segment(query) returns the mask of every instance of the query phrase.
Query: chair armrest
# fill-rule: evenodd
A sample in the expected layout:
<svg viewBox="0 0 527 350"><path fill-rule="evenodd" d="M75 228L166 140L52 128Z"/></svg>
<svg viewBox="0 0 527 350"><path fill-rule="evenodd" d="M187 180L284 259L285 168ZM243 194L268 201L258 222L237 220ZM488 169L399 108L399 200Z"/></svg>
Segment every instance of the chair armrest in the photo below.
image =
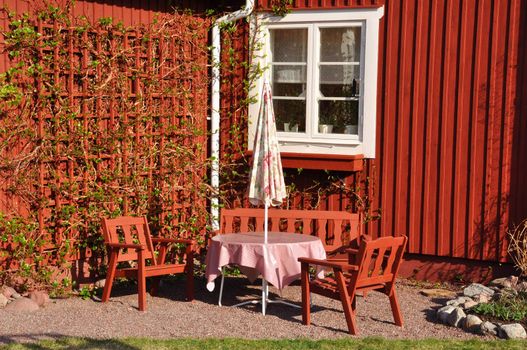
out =
<svg viewBox="0 0 527 350"><path fill-rule="evenodd" d="M143 245L139 244L135 244L117 243L107 243L108 247L112 248L113 249L129 249L144 250L147 248Z"/></svg>
<svg viewBox="0 0 527 350"><path fill-rule="evenodd" d="M321 266L333 268L350 271L358 271L359 267L355 265L351 265L346 262L332 261L325 260L321 260L309 258L299 258L298 261L302 263L306 263L308 264Z"/></svg>
<svg viewBox="0 0 527 350"><path fill-rule="evenodd" d="M357 255L359 251L359 249L352 248L349 248L345 249L345 252L349 254Z"/></svg>
<svg viewBox="0 0 527 350"><path fill-rule="evenodd" d="M178 243L191 245L195 244L195 241L190 239L178 239L164 238L160 238L152 237L152 242L155 243L167 243L165 244L172 243Z"/></svg>

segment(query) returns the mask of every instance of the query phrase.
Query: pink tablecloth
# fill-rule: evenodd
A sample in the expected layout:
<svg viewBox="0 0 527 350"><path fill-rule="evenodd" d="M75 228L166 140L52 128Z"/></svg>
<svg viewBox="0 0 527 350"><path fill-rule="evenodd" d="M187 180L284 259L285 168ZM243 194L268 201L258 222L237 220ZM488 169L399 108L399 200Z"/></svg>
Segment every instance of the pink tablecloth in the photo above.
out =
<svg viewBox="0 0 527 350"><path fill-rule="evenodd" d="M214 279L220 275L222 267L229 264L235 264L239 266L241 271L250 279L254 279L259 275L280 290L294 281L300 278L301 268L298 257L306 257L320 259L325 259L326 255L322 242L316 237L306 235L276 232L269 232L267 248L264 244L264 237L262 232L251 233L224 234L213 237L206 258L206 269L207 287L211 292L214 288Z"/></svg>

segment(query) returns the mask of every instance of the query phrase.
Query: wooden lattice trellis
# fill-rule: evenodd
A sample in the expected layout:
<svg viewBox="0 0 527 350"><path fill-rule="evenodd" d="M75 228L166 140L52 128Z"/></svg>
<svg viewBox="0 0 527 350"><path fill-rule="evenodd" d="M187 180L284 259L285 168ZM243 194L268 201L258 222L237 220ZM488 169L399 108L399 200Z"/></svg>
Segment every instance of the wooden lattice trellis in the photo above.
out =
<svg viewBox="0 0 527 350"><path fill-rule="evenodd" d="M33 47L23 47L13 65L22 67L18 82L24 90L24 100L20 109L23 121L34 133L32 138L17 139L10 166L3 166L3 180L9 182L10 198L16 197L26 203L24 211L9 214L33 217L38 224L40 239L45 238L41 250L58 251L65 246L86 248L69 250L66 255L74 259L90 255L96 241L100 241L99 222L101 216L114 216L123 214L146 215L162 235L165 228L176 228L170 232L195 236L204 231L206 202L202 192L206 179L206 130L208 77L207 72L207 41L208 21L186 14L173 14L159 19L149 27L126 28L106 23L90 26L83 19L57 18L32 22L37 35ZM15 250L17 245L6 241L5 247ZM8 42L7 47L16 48L16 43ZM18 168L15 179L12 170Z"/></svg>

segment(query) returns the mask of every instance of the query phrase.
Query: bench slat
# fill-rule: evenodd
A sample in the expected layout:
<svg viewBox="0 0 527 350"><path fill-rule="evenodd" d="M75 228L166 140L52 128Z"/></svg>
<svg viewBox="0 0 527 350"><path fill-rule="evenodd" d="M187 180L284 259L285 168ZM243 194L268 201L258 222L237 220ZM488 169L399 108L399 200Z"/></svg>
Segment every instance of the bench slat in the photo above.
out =
<svg viewBox="0 0 527 350"><path fill-rule="evenodd" d="M281 227L281 221L284 220L288 227L283 229L289 233L296 233L296 224L301 222L302 226L299 233L311 235L315 233L322 241L327 251L332 251L344 245L344 238L351 241L360 236L360 219L359 214L342 211L295 210L275 209L270 209L268 212L270 231L280 231ZM222 209L220 221L220 233L246 232L253 231L262 232L264 229L264 209L254 208L239 208L235 209ZM254 227L251 226L254 221ZM346 235L350 237L344 237Z"/></svg>

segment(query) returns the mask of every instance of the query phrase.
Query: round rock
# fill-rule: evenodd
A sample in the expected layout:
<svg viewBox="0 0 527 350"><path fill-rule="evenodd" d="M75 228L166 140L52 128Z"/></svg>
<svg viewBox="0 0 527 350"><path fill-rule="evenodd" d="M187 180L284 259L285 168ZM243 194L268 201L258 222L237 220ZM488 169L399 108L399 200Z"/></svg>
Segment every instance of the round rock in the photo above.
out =
<svg viewBox="0 0 527 350"><path fill-rule="evenodd" d="M13 295L19 295L14 288L7 286L3 286L1 292L6 298L12 298L10 297L17 298Z"/></svg>
<svg viewBox="0 0 527 350"><path fill-rule="evenodd" d="M6 311L15 312L33 312L38 310L39 308L38 304L34 301L28 298L21 297L23 298L16 299L7 305L5 308Z"/></svg>
<svg viewBox="0 0 527 350"><path fill-rule="evenodd" d="M463 294L466 296L473 297L483 294L490 296L494 295L495 291L481 284L477 283L473 283L467 287L463 290Z"/></svg>
<svg viewBox="0 0 527 350"><path fill-rule="evenodd" d="M522 325L518 323L513 324L501 325L498 331L499 335L501 338L510 339L523 339L527 338L527 334L525 330L522 326Z"/></svg>
<svg viewBox="0 0 527 350"><path fill-rule="evenodd" d="M464 321L463 328L468 331L471 332L479 332L480 328L480 326L483 322L478 316L472 315L467 315Z"/></svg>
<svg viewBox="0 0 527 350"><path fill-rule="evenodd" d="M487 334L497 336L498 332L498 326L492 322L486 321L480 325L480 333L483 334Z"/></svg>
<svg viewBox="0 0 527 350"><path fill-rule="evenodd" d="M29 293L28 297L36 303L37 303L37 305L41 307L46 305L49 301L50 300L49 296L46 292L42 291L33 291Z"/></svg>
<svg viewBox="0 0 527 350"><path fill-rule="evenodd" d="M447 320L447 324L452 325L450 326L458 327L462 325L464 323L462 323L466 317L466 315L462 308L458 307L457 307L448 315Z"/></svg>
<svg viewBox="0 0 527 350"><path fill-rule="evenodd" d="M437 317L441 323L447 323L448 315L449 317L450 313L456 308L453 306L448 305L438 309L437 313Z"/></svg>
<svg viewBox="0 0 527 350"><path fill-rule="evenodd" d="M9 301L7 297L6 297L2 294L0 294L0 308L1 308L5 307L8 303Z"/></svg>

